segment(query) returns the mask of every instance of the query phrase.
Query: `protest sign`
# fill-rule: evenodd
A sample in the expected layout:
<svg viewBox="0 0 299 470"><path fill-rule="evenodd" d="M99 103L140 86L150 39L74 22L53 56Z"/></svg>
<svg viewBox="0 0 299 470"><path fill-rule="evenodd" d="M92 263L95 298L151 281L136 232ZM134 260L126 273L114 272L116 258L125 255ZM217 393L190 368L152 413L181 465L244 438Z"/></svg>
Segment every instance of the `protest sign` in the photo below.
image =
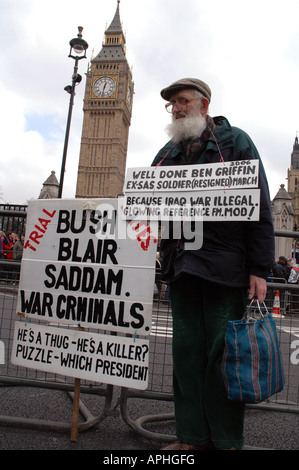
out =
<svg viewBox="0 0 299 470"><path fill-rule="evenodd" d="M124 218L131 219L136 218L142 220L180 220L225 221L254 221L259 220L260 189L244 189L238 190L187 192L177 195L173 193L161 193L154 195L150 193L143 193L139 197L136 193L126 194L123 210Z"/></svg>
<svg viewBox="0 0 299 470"><path fill-rule="evenodd" d="M131 219L135 217L146 220L185 220L220 221L237 220L250 221L259 220L259 213L260 191L258 187L259 161L255 160L242 161L197 165L156 167L152 168L128 168L124 189L125 194L123 212L124 218Z"/></svg>
<svg viewBox="0 0 299 470"><path fill-rule="evenodd" d="M115 385L140 389L146 389L148 380L148 359L149 341L145 340L92 333L70 329L45 326L46 325L26 324L22 322L16 322L15 326L11 362L16 365L56 374Z"/></svg>
<svg viewBox="0 0 299 470"><path fill-rule="evenodd" d="M258 187L259 164L259 160L249 160L245 161L234 161L209 164L178 166L159 166L148 168L128 168L124 186L124 193L143 192L167 192L172 191L176 192L189 191L200 191L205 190L253 188Z"/></svg>
<svg viewBox="0 0 299 470"><path fill-rule="evenodd" d="M82 200L78 199L66 200L32 200L29 205L18 297L17 311L28 318L66 324L141 335L150 334L155 271L155 255L157 248L157 223L125 222L119 215L119 203L117 199Z"/></svg>

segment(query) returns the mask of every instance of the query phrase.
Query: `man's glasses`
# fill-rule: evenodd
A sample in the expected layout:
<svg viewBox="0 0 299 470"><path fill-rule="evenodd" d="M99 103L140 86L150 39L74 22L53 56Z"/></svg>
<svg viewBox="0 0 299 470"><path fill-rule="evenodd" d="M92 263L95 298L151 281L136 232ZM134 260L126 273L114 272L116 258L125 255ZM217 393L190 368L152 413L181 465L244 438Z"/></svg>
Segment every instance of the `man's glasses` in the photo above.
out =
<svg viewBox="0 0 299 470"><path fill-rule="evenodd" d="M179 106L180 109L185 109L188 103L192 101L199 99L197 98L190 99L184 98L178 98L178 99L165 105L165 108L168 113L172 113L173 112L173 108L175 105Z"/></svg>

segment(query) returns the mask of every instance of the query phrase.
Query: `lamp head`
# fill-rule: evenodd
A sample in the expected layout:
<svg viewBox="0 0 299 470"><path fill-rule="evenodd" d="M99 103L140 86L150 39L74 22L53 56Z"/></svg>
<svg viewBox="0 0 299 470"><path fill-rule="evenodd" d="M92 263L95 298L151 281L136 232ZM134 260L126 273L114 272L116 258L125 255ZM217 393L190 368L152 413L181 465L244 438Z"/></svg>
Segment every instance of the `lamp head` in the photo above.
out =
<svg viewBox="0 0 299 470"><path fill-rule="evenodd" d="M71 57L75 59L79 59L86 58L86 51L88 47L88 43L83 39L82 40L82 35L83 27L79 26L78 29L78 33L77 37L72 39L70 42L70 52L69 57ZM77 55L73 56L73 51Z"/></svg>

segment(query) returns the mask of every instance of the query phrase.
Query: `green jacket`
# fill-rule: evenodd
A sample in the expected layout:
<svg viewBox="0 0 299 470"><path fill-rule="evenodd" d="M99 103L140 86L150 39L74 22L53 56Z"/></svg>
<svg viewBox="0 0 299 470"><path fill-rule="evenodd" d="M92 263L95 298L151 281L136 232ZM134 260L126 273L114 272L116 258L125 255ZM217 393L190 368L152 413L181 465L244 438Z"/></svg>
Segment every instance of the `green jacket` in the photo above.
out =
<svg viewBox="0 0 299 470"><path fill-rule="evenodd" d="M192 274L214 282L230 286L243 287L248 285L250 273L266 279L273 266L275 257L274 244L274 233L270 197L265 172L258 151L250 138L245 132L238 128L230 126L226 118L220 116L213 118L216 127L202 149L198 153L191 164L215 163L221 161L221 155L224 161L232 161L254 159L260 159L259 186L261 191L260 206L260 218L259 222L249 221L203 222L203 246L198 250L192 250L188 251L184 249L185 240L164 239L161 246L163 253L163 265L162 272L164 279L169 280L173 279L184 273ZM186 165L187 161L182 146L175 146L171 140L159 151L151 166L159 164L163 166Z"/></svg>

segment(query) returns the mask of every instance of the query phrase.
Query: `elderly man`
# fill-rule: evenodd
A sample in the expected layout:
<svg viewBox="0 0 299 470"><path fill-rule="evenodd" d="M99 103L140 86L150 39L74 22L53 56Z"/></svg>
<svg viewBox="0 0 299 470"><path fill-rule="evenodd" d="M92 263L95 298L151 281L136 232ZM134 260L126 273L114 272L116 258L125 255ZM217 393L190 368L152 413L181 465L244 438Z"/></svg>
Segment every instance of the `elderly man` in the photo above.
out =
<svg viewBox="0 0 299 470"><path fill-rule="evenodd" d="M169 238L162 241L163 260L162 275L170 283L173 318L173 380L177 443L166 446L166 450L193 450L210 448L223 449L241 449L243 445L244 405L227 400L221 373L221 365L227 321L241 318L245 311L247 298L251 299L256 295L260 303L264 301L267 289L265 281L274 263L274 235L268 186L262 163L260 160L259 185L261 192L259 221L208 221L203 223L203 243L201 249L191 250L185 249L184 236L177 240ZM212 94L209 86L199 79L187 78L177 81L161 91L161 97L167 101L166 108L172 115L172 123L167 127L171 140L159 151L152 165L184 165L260 159L258 152L248 135L240 129L231 126L225 117L212 118L207 114Z"/></svg>

